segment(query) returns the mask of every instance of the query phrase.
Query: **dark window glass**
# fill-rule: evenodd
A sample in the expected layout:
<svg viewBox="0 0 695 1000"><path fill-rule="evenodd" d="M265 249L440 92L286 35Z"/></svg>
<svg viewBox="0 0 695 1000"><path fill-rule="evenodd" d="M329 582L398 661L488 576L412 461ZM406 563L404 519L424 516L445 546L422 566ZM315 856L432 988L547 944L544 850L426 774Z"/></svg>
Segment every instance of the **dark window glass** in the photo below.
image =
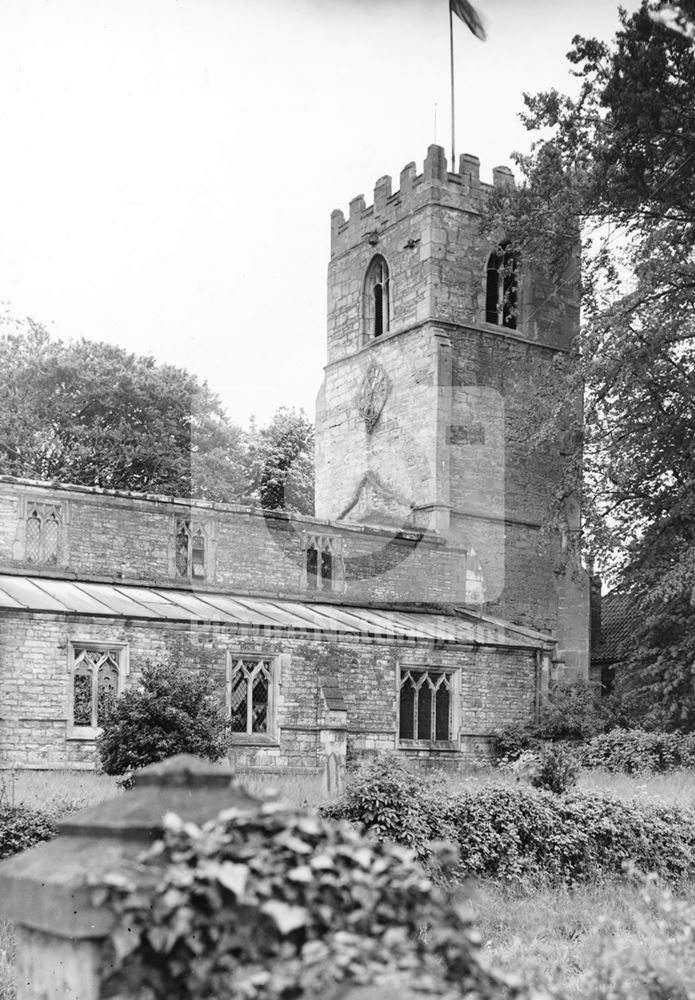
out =
<svg viewBox="0 0 695 1000"><path fill-rule="evenodd" d="M306 549L306 567L307 585L309 589L317 589L318 584L317 579L319 553L315 546L311 545Z"/></svg>
<svg viewBox="0 0 695 1000"><path fill-rule="evenodd" d="M434 736L435 740L448 740L450 737L450 694L443 681L437 689L435 697L436 723L436 730Z"/></svg>
<svg viewBox="0 0 695 1000"><path fill-rule="evenodd" d="M432 713L432 691L427 679L423 683L418 693L418 727L417 738L423 740L429 740L433 738L431 717Z"/></svg>
<svg viewBox="0 0 695 1000"><path fill-rule="evenodd" d="M486 282L486 321L497 325L499 321L498 313L499 297L499 256L497 252L493 252L488 259Z"/></svg>
<svg viewBox="0 0 695 1000"><path fill-rule="evenodd" d="M415 690L411 682L405 682L401 688L400 693L399 722L399 734L401 739L414 739L414 724Z"/></svg>

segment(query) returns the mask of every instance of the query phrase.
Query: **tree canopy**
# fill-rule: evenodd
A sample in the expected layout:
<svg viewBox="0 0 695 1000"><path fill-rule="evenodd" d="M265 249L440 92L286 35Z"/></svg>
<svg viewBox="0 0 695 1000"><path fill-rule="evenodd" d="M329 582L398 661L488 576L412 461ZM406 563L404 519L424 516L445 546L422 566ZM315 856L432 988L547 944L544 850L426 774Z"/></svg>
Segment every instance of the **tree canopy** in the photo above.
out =
<svg viewBox="0 0 695 1000"><path fill-rule="evenodd" d="M4 374L0 389L0 473L20 477L224 502L243 501L313 513L313 428L304 414L280 408L268 427L258 428L254 422L247 433L230 422L217 395L185 369L156 362L152 357L134 355L117 346L85 340L66 342L51 337L42 326L29 320L21 323L6 320L6 331L0 335L0 366Z"/></svg>
<svg viewBox="0 0 695 1000"><path fill-rule="evenodd" d="M674 5L661 0L645 0L634 14L621 13L621 28L612 44L576 36L569 57L579 81L579 93L574 99L553 91L526 98L526 126L541 133L530 155L516 158L525 180L519 192L496 197L488 222L491 233L501 227L553 290L543 303L541 321L551 321L563 307L563 292L572 276L572 250L581 235L583 250L581 335L571 356L557 362L556 390L538 398L533 439L540 447L557 440L561 424L566 465L564 487L558 494L555 515L558 520L571 495L581 495L585 516L584 542L615 583L628 590L640 607L642 624L630 654L630 668L622 673L635 708L647 721L664 726L695 728L695 616L691 599L695 586L695 219L695 0ZM566 418L566 400L585 388L585 411Z"/></svg>

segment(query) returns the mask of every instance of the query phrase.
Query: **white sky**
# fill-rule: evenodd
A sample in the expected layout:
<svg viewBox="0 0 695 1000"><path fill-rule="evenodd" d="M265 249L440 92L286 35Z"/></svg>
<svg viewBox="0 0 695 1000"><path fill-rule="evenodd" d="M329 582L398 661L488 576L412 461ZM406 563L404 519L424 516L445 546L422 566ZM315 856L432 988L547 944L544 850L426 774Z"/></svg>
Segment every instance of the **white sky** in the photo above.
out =
<svg viewBox="0 0 695 1000"><path fill-rule="evenodd" d="M264 423L279 405L303 406L311 415L324 361L326 275L330 212L363 191L370 205L375 179L390 172L396 189L400 170L411 159L421 168L428 144L435 140L449 148L448 0L2 0L0 7L0 221L0 298L15 316L31 315L59 336L106 340L192 370L220 395L232 419L244 425L253 413ZM457 151L478 154L483 178L529 140L518 120L522 91L573 87L565 55L575 32L610 39L617 26L617 4L608 0L476 0L489 34L483 44L456 20ZM638 0L622 0L630 11Z"/></svg>

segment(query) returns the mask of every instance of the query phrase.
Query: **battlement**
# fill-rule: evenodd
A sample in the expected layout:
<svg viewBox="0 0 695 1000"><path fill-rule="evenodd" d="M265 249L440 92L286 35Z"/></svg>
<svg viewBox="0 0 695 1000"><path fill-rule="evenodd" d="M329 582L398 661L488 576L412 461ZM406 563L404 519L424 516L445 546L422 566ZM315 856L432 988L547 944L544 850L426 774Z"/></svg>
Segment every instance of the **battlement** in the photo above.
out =
<svg viewBox="0 0 695 1000"><path fill-rule="evenodd" d="M457 173L449 171L444 149L434 144L429 146L421 174L417 174L415 162L407 163L400 174L400 186L396 192L392 192L392 179L388 174L379 178L374 186L373 203L367 207L364 195L360 194L350 201L348 219L339 208L331 213L331 256L345 251L366 238L376 245L379 232L428 204L440 204L476 214L480 212L492 191L509 189L515 186L514 175L508 166L493 167L493 184L480 181L480 158L468 153L460 154Z"/></svg>

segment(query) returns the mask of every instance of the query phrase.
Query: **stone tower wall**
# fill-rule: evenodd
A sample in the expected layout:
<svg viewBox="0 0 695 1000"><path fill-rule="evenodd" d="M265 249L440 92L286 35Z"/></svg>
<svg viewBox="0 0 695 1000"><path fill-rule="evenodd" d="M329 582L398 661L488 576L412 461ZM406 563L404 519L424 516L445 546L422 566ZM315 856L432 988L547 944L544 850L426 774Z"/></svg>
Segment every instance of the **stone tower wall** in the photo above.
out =
<svg viewBox="0 0 695 1000"><path fill-rule="evenodd" d="M328 365L317 409L317 515L378 523L398 521L433 530L477 560L487 585L486 599L490 612L555 632L573 664L583 662L584 631L588 634L588 604L583 585L563 575L554 539L541 551L538 541L552 491L560 473L559 455L529 452L527 415L534 395L553 374L554 357L567 350L578 329L577 281L567 281L566 309L551 323L541 321L541 306L549 292L521 261L516 330L485 321L486 265L492 248L480 235L480 215L494 190L504 191L515 183L509 168L494 168L492 185L481 182L477 157L462 155L457 173L449 173L442 148L431 146L420 175L412 162L401 171L399 191L393 192L390 177L381 177L374 189L374 203L368 207L362 195L352 200L347 218L338 210L331 216L331 257L328 273ZM380 337L371 337L364 321L365 275L374 254L383 255L389 267L390 324ZM360 408L362 390L374 365L381 369L388 388L377 422L369 429ZM382 493L365 495L365 478L377 482Z"/></svg>

